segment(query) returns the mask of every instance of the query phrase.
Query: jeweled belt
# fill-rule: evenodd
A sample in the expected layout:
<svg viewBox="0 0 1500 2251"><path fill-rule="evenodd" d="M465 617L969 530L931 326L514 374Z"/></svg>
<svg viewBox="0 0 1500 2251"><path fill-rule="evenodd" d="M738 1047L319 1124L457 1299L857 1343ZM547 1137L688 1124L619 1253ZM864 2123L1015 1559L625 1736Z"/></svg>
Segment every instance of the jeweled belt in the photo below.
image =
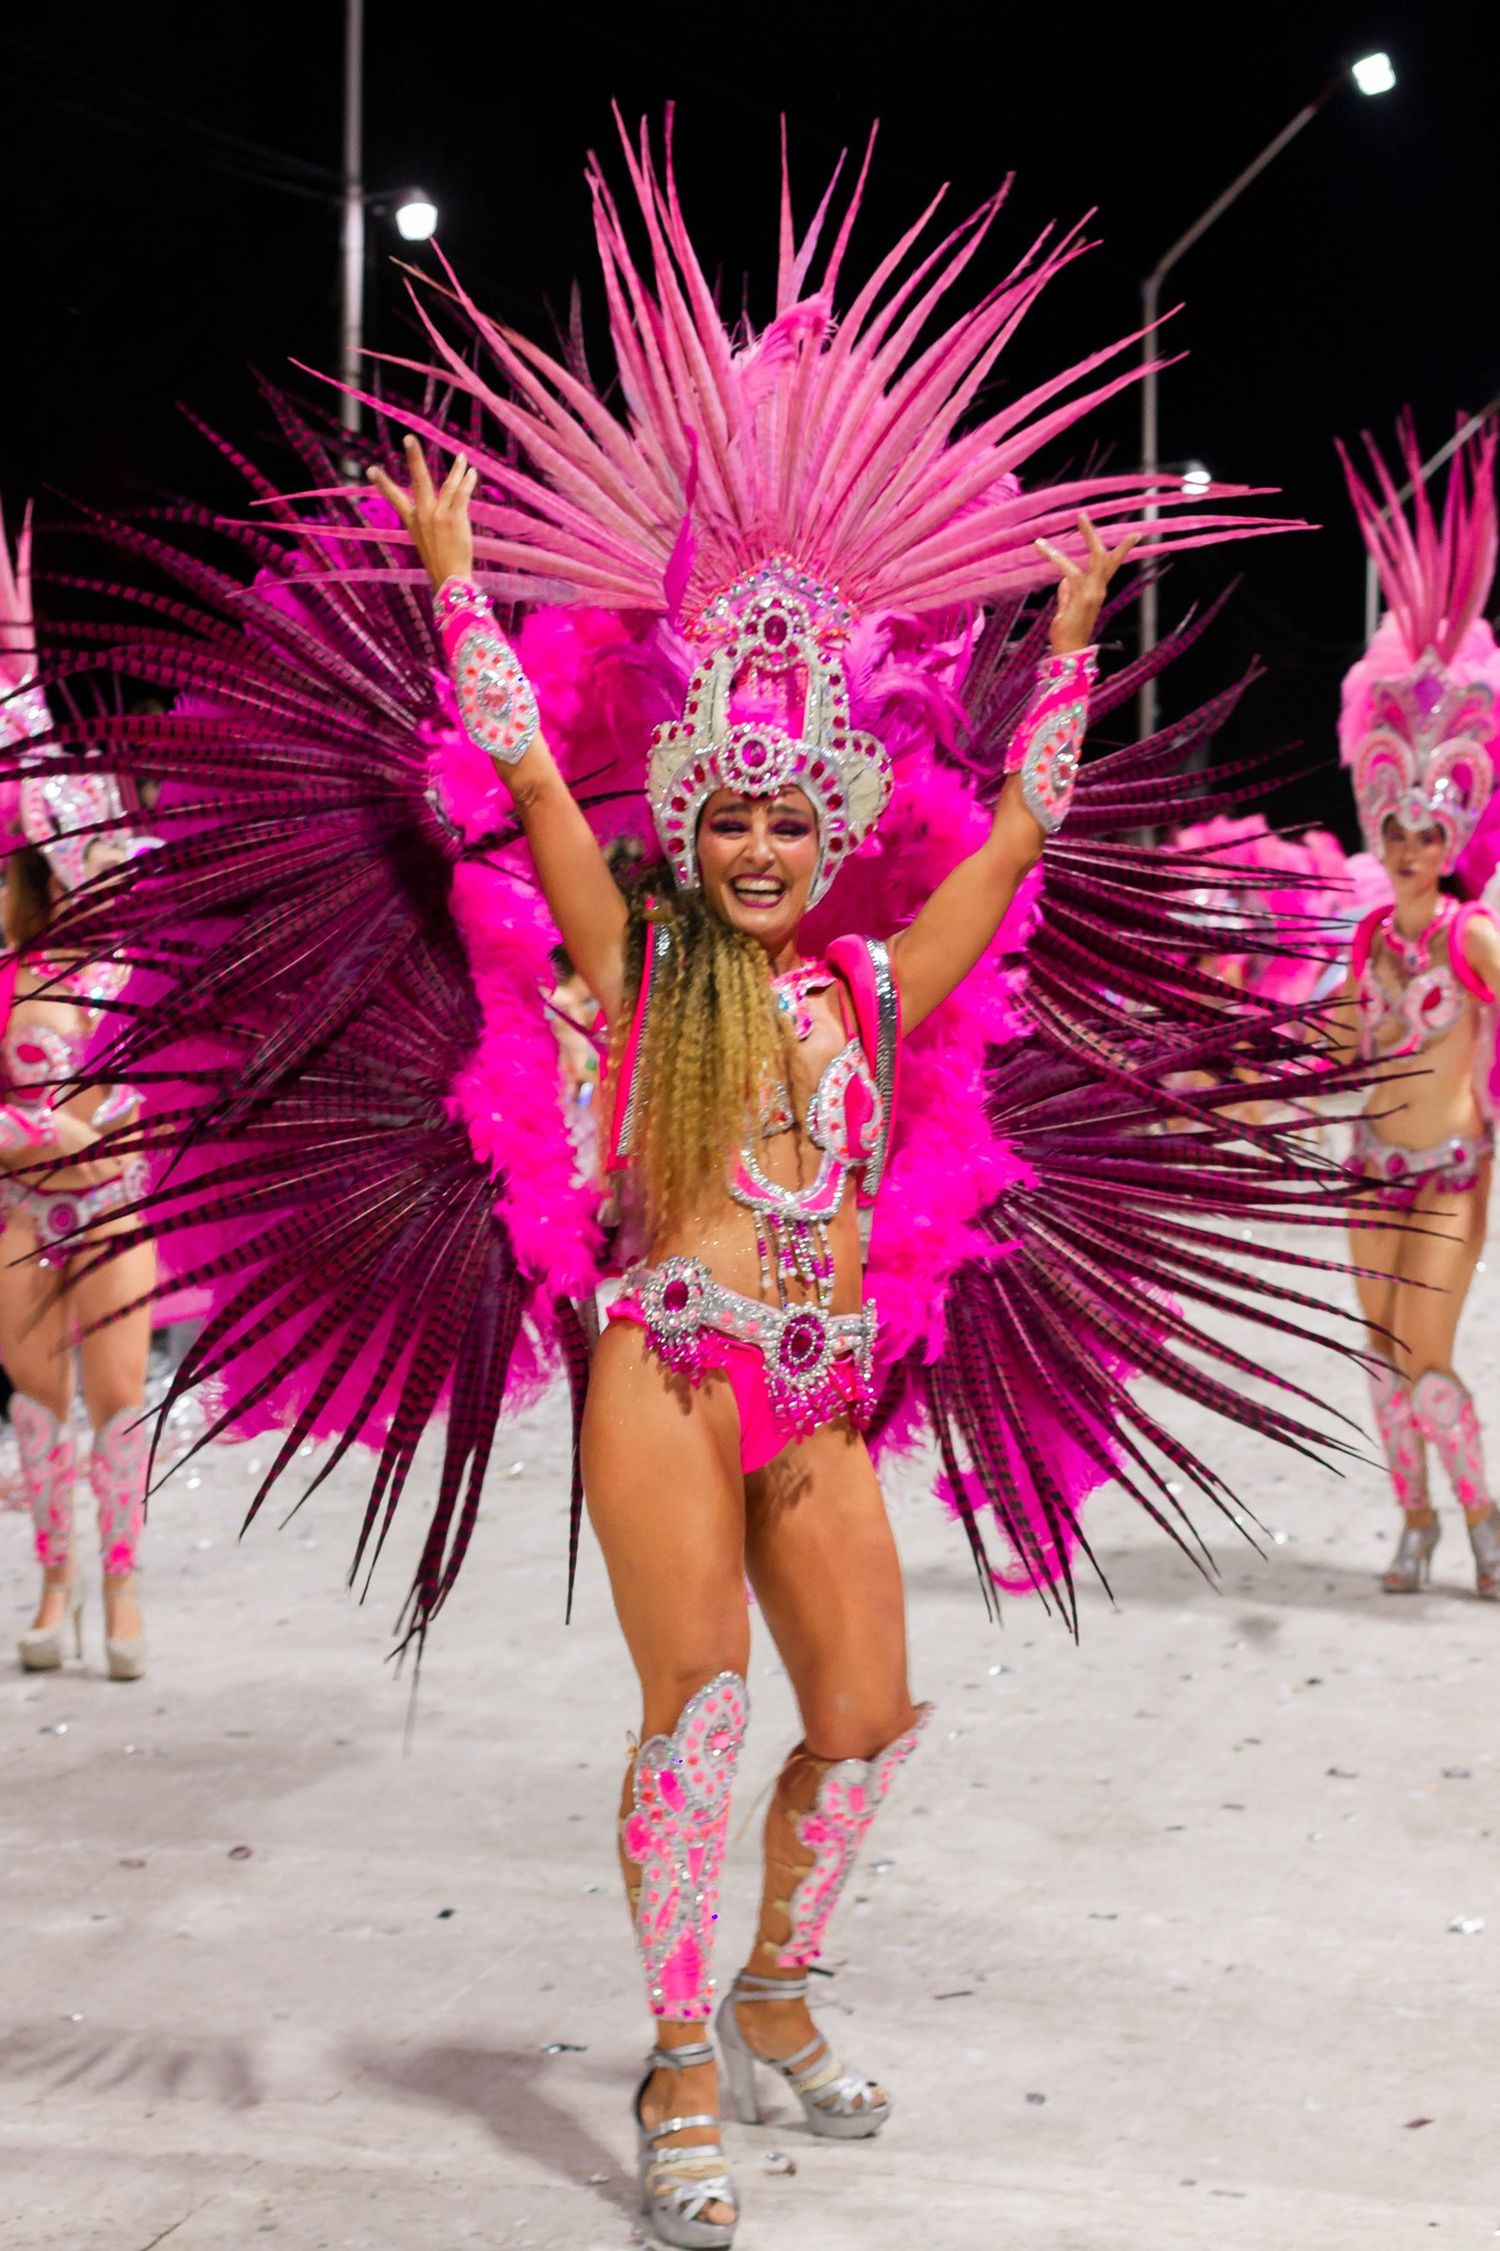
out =
<svg viewBox="0 0 1500 2251"><path fill-rule="evenodd" d="M834 1359L852 1356L863 1384L870 1383L877 1315L871 1304L852 1314L830 1314L811 1304L780 1307L752 1299L718 1284L700 1260L672 1255L657 1265L638 1265L625 1274L622 1293L638 1300L654 1341L690 1348L693 1337L706 1328L758 1347L770 1374L794 1399L807 1399L820 1388Z"/></svg>

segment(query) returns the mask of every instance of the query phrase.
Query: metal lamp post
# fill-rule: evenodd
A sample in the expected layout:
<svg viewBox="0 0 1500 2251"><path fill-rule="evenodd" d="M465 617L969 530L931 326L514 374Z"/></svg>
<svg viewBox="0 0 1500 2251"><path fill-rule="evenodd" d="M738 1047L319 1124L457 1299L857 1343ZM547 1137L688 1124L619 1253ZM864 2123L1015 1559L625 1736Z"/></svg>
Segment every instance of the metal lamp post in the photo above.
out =
<svg viewBox="0 0 1500 2251"><path fill-rule="evenodd" d="M1385 54L1371 54L1338 73L1315 99L1307 103L1173 244L1146 277L1141 286L1143 316L1140 444L1143 473L1154 480L1160 467L1155 328L1160 316L1162 285L1171 270L1245 190L1301 132L1351 77L1362 93L1374 95L1388 91L1395 85L1395 72ZM1150 582L1143 589L1140 611L1140 652L1145 656L1155 647L1159 634L1159 588ZM1143 683L1139 695L1140 731L1143 739L1156 731L1158 716L1157 684L1152 678ZM1157 512L1149 500L1145 512L1149 520Z"/></svg>

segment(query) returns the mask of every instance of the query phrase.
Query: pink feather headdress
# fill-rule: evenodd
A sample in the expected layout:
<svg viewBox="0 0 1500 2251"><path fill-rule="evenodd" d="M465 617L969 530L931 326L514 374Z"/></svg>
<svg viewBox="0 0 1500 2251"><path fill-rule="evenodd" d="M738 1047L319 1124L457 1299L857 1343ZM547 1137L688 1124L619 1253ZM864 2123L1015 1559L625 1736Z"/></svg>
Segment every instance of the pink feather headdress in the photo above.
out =
<svg viewBox="0 0 1500 2251"><path fill-rule="evenodd" d="M1444 871L1454 870L1494 790L1500 742L1500 649L1483 614L1497 566L1496 429L1489 425L1458 449L1449 473L1441 520L1436 520L1424 481L1414 424L1408 415L1398 425L1402 457L1413 489L1410 521L1404 512L1393 477L1368 434L1365 438L1377 489L1367 486L1340 445L1348 487L1365 543L1379 573L1388 610L1365 656L1345 676L1340 719L1340 755L1350 768L1364 837L1371 852L1381 853L1383 823L1392 816L1411 832L1435 826L1444 836Z"/></svg>
<svg viewBox="0 0 1500 2251"><path fill-rule="evenodd" d="M1037 538L1077 555L1079 510L1157 551L1286 527L1276 520L1202 511L1177 477L1090 474L1022 490L1018 473L1038 452L1140 375L1138 367L1098 374L1140 340L1134 335L972 419L1021 320L1046 285L1088 247L1079 230L1039 240L1011 273L933 335L932 322L987 238L1005 190L931 245L922 244L940 194L835 316L835 301L870 157L835 228L831 213L842 161L799 242L783 153L777 282L772 318L761 331L725 318L690 238L678 200L670 114L660 163L647 130L620 137L649 252L639 265L597 159L588 171L623 418L589 381L578 349L564 362L485 317L449 272L453 301L500 371L493 383L421 307L440 366L418 371L476 400L510 441L502 452L474 444L476 568L502 599L591 605L629 615L686 691L680 716L655 730L647 785L659 833L680 882L696 880L696 817L717 786L763 796L794 783L814 801L821 849L813 896L873 828L891 792L887 755L869 721L884 692L852 655L897 618L937 646L968 611L1046 580ZM424 414L372 401L441 447L452 432ZM1214 502L1254 489L1222 486Z"/></svg>

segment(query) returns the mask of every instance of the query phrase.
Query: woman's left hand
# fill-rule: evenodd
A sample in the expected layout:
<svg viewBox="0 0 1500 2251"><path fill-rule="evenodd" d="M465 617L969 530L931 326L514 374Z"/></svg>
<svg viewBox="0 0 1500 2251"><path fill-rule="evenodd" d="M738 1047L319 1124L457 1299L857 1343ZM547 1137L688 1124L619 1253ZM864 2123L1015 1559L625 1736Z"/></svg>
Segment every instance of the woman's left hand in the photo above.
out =
<svg viewBox="0 0 1500 2251"><path fill-rule="evenodd" d="M1107 548L1088 516L1081 513L1076 521L1087 550L1087 566L1071 560L1044 538L1034 542L1039 552L1058 568L1061 575L1050 638L1052 654L1060 656L1080 651L1092 645L1099 616L1110 582L1138 543L1141 533L1132 534L1113 549Z"/></svg>

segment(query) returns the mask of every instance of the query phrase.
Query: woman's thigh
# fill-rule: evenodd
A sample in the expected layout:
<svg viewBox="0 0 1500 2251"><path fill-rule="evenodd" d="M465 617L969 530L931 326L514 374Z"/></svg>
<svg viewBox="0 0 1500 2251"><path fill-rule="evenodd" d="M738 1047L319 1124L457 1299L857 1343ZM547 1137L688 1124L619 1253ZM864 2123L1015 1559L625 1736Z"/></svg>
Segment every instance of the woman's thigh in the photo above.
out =
<svg viewBox="0 0 1500 2251"><path fill-rule="evenodd" d="M1486 1166L1474 1190L1457 1195L1428 1192L1410 1214L1413 1231L1401 1238L1398 1272L1402 1286L1393 1322L1405 1346L1405 1364L1413 1379L1429 1368L1451 1369L1458 1327L1476 1266L1484 1247L1491 1167Z"/></svg>
<svg viewBox="0 0 1500 2251"><path fill-rule="evenodd" d="M148 1301L158 1273L154 1245L140 1243L107 1263L96 1264L86 1259L69 1268L68 1301L80 1338L80 1361L85 1398L92 1422L99 1426L124 1409L138 1406L143 1401L151 1338L151 1309Z"/></svg>
<svg viewBox="0 0 1500 2251"><path fill-rule="evenodd" d="M710 1376L697 1391L662 1367L633 1323L609 1323L594 1356L582 1433L583 1479L589 1515L603 1552L617 1615L643 1684L645 1733L669 1733L689 1695L720 1670L746 1671L750 1632L744 1586L745 1546L744 1483L739 1468L739 1419L726 1378Z"/></svg>
<svg viewBox="0 0 1500 2251"><path fill-rule="evenodd" d="M789 1448L747 1481L747 1561L751 1582L796 1693L809 1749L825 1758L870 1757L901 1735L913 1718L907 1671L905 1599L899 1559L883 1498L864 1440L845 1423L834 1423Z"/></svg>
<svg viewBox="0 0 1500 2251"><path fill-rule="evenodd" d="M1386 1355L1397 1353L1392 1333L1397 1331L1400 1294L1397 1279L1404 1237L1395 1226L1375 1224L1350 1227L1351 1262L1361 1270L1355 1277L1356 1294L1372 1348ZM1370 1206L1371 1214L1379 1218L1377 1207Z"/></svg>
<svg viewBox="0 0 1500 2251"><path fill-rule="evenodd" d="M36 1235L23 1213L7 1212L0 1240L0 1357L15 1389L35 1399L62 1418L71 1403L73 1383L72 1357L68 1348L72 1317L65 1303L58 1271L35 1260Z"/></svg>

